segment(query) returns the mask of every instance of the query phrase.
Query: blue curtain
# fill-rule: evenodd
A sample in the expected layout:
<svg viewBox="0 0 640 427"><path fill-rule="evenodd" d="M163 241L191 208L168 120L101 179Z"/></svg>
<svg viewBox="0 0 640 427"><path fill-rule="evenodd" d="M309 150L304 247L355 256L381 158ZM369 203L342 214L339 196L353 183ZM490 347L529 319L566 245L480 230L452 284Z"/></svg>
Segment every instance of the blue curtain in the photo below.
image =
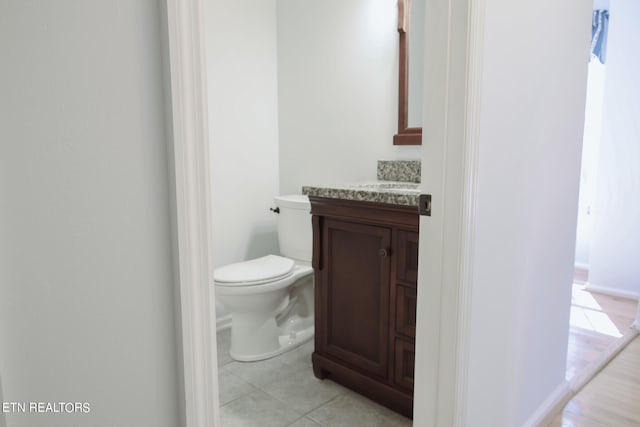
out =
<svg viewBox="0 0 640 427"><path fill-rule="evenodd" d="M604 65L606 58L606 47L609 13L607 10L594 10L592 20L592 29L591 52L591 57L597 57L600 62Z"/></svg>

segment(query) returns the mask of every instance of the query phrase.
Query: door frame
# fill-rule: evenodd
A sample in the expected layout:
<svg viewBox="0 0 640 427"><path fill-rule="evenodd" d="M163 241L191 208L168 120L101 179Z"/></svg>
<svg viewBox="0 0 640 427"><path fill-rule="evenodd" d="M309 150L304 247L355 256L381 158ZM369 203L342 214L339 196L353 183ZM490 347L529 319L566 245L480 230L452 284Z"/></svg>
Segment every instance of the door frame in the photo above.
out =
<svg viewBox="0 0 640 427"><path fill-rule="evenodd" d="M416 346L415 395L414 425L455 426L468 425L465 411L469 358L470 324L476 208L478 157L477 149L480 138L481 82L483 61L484 19L485 0L429 0L426 5L425 37L429 61L425 61L425 82L423 105L422 184L421 192L432 195L432 216L421 216L420 227ZM433 40L443 40L438 45Z"/></svg>
<svg viewBox="0 0 640 427"><path fill-rule="evenodd" d="M178 359L182 365L179 369L181 396L182 425L189 427L220 427L216 343L214 322L215 316L215 300L210 288L213 282L212 242L211 165L209 149L205 46L204 5L202 0L166 0L168 46L171 102L172 151L175 192L175 225L178 277L178 288L176 292L176 329L181 349Z"/></svg>
<svg viewBox="0 0 640 427"><path fill-rule="evenodd" d="M479 92L484 1L429 0L427 7L427 33L430 59L436 57L425 70L429 83L425 84L424 137L430 142L423 145L423 185L422 191L432 193L435 202L432 217L421 219L421 235L419 261L421 266L432 266L419 275L418 311L416 339L416 383L414 421L418 425L448 426L465 424L464 405L468 349L472 254L477 158L474 146L479 137L477 118L480 106ZM184 422L186 427L220 427L215 326L215 295L210 290L213 278L211 219L211 168L208 133L204 12L203 0L167 0L168 42L171 93L176 203L176 225L179 279L178 337L182 347L182 385L184 389ZM428 346L428 342L438 342L440 346ZM437 237L423 240L427 234Z"/></svg>
<svg viewBox="0 0 640 427"><path fill-rule="evenodd" d="M473 254L480 113L485 0L428 0L426 15L426 34L429 60L425 64L424 111L422 157L422 192L433 195L432 217L421 217L419 285L416 342L416 383L414 421L416 425L448 426L468 424L465 414L468 371ZM184 422L187 427L219 427L218 386L215 327L215 296L210 290L212 280L211 191L206 89L204 13L203 0L166 0L172 106L173 142L175 176L179 286L178 337L182 347L182 379L184 390ZM640 330L640 305L635 326Z"/></svg>

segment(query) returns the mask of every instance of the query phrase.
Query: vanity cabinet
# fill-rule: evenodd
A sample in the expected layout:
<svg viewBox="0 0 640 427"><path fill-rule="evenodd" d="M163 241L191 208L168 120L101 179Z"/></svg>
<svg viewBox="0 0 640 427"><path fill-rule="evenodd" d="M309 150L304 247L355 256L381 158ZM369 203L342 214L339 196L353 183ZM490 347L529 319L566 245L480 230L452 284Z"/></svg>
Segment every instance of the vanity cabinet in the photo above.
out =
<svg viewBox="0 0 640 427"><path fill-rule="evenodd" d="M315 272L315 350L312 356L314 373L319 378L330 378L407 416L412 417L415 340L419 219L417 207L316 197L310 197L313 228L313 265Z"/></svg>

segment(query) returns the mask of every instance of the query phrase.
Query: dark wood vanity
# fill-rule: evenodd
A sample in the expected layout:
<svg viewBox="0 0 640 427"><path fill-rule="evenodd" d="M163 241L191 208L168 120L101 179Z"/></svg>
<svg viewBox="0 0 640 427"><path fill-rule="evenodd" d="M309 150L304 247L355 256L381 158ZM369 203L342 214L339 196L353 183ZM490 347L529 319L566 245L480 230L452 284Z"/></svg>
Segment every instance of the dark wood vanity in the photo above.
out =
<svg viewBox="0 0 640 427"><path fill-rule="evenodd" d="M417 207L372 202L316 197L310 196L313 227L313 266L315 270L315 350L312 356L315 377L332 379L404 415L412 417L416 311L419 215Z"/></svg>

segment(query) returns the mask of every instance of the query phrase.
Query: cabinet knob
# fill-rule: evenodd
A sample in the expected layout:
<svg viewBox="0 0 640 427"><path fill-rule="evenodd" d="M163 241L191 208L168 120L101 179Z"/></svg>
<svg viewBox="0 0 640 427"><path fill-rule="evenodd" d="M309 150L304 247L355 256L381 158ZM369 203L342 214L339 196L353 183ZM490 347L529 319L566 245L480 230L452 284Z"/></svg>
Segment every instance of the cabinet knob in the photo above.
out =
<svg viewBox="0 0 640 427"><path fill-rule="evenodd" d="M389 254L390 250L385 248L380 248L378 252L379 256L381 257L385 257L389 256Z"/></svg>

